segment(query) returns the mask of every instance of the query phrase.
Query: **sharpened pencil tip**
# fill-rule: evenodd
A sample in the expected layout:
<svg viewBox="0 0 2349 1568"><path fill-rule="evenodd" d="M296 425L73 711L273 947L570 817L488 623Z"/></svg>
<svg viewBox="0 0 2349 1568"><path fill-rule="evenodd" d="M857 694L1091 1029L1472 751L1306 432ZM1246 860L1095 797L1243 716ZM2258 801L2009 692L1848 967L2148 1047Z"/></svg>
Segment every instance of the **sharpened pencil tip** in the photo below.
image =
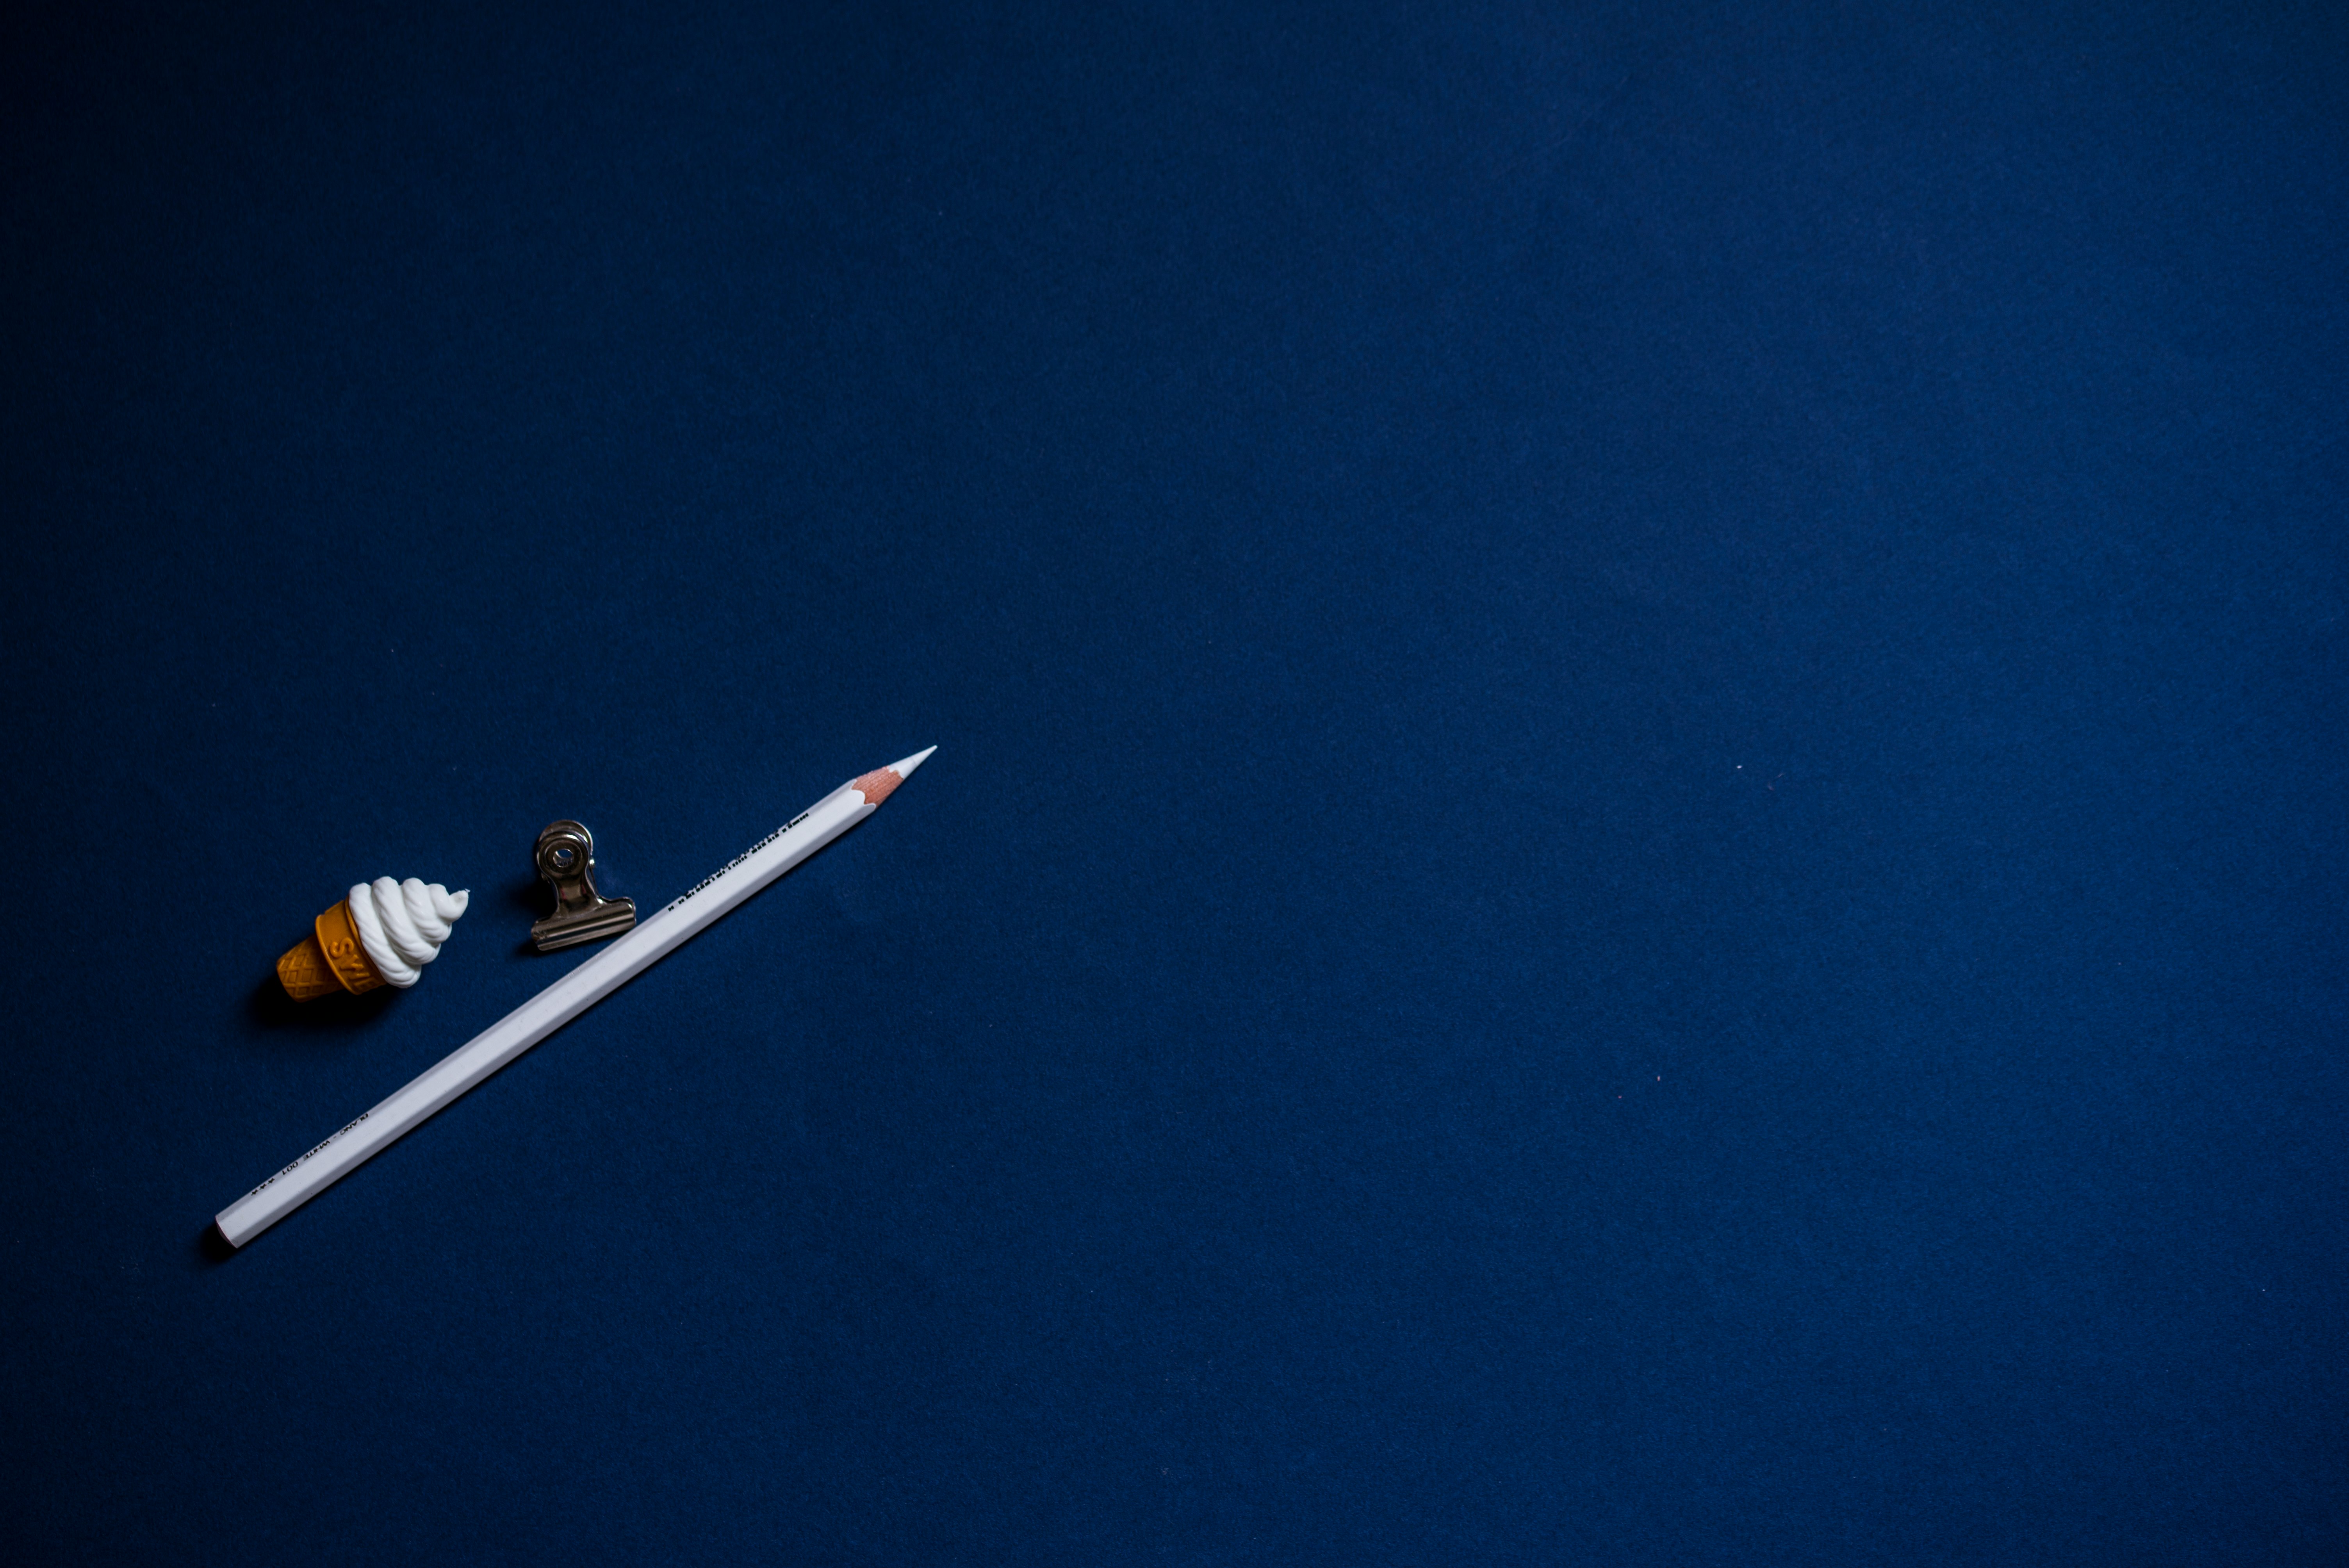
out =
<svg viewBox="0 0 2349 1568"><path fill-rule="evenodd" d="M876 769L852 781L852 787L863 795L868 805L878 806L937 748L933 747L885 768Z"/></svg>

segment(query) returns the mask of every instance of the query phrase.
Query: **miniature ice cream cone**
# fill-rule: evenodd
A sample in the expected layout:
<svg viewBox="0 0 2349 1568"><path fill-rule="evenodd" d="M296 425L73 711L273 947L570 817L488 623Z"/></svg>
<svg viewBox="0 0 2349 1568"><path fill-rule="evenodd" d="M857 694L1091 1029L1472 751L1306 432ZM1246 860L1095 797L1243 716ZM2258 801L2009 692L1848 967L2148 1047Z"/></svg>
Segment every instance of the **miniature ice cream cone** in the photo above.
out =
<svg viewBox="0 0 2349 1568"><path fill-rule="evenodd" d="M313 934L279 959L276 971L286 991L298 1002L341 990L357 995L387 985L402 988L414 985L468 905L469 894L411 878L403 882L387 877L353 886L346 899L318 915Z"/></svg>

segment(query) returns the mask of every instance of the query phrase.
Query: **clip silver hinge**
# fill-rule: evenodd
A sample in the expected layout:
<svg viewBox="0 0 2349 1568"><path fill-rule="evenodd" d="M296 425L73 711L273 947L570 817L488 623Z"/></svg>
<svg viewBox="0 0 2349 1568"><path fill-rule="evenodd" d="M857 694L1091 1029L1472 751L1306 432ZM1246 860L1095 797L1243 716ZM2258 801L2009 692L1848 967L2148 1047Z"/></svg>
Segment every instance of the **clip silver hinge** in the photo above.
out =
<svg viewBox="0 0 2349 1568"><path fill-rule="evenodd" d="M546 952L620 934L636 924L636 908L632 898L606 899L598 894L594 881L593 837L583 824L563 819L548 825L539 835L533 852L537 874L553 889L556 900L554 913L532 925L532 941L540 951Z"/></svg>

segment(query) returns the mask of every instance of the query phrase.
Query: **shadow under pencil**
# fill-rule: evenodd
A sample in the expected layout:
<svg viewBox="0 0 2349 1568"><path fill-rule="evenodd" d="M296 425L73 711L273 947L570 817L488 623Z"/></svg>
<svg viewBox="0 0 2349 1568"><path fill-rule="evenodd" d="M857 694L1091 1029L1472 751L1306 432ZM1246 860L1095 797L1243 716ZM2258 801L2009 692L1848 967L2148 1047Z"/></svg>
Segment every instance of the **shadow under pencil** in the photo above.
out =
<svg viewBox="0 0 2349 1568"><path fill-rule="evenodd" d="M218 1266L237 1255L238 1249L229 1242L215 1222L206 1223L194 1243L193 1253L200 1267L207 1268Z"/></svg>

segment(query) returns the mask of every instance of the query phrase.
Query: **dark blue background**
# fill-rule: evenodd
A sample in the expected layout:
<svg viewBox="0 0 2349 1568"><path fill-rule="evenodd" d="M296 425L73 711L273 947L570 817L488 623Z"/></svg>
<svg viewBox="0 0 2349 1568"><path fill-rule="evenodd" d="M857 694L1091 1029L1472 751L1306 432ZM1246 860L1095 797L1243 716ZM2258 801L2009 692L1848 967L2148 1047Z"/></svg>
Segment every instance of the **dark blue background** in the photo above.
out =
<svg viewBox="0 0 2349 1568"><path fill-rule="evenodd" d="M2349 354L2349 36L2338 6L2060 7L1046 5L948 8L19 10L5 35L0 449L8 856L0 1543L13 1562L1054 1563L2329 1563L2349 1553L2343 533ZM220 1262L197 1239L210 1213L577 961L523 953L536 830L574 814L598 832L606 889L661 903L852 773L936 741L938 756L874 820L246 1250ZM417 990L293 1009L269 966L353 880L390 872L471 886L476 905Z"/></svg>

